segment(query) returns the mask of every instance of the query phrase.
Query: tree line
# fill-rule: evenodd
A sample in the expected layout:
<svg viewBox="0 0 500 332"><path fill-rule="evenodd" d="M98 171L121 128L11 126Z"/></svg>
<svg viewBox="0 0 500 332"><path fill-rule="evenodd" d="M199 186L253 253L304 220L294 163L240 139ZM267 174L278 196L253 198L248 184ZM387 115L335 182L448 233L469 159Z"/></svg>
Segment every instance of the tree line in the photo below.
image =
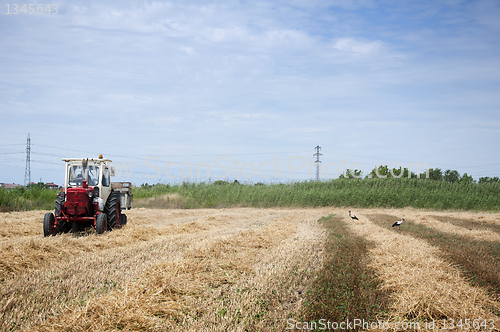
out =
<svg viewBox="0 0 500 332"><path fill-rule="evenodd" d="M448 169L443 171L439 168L430 168L428 171L418 174L411 172L406 168L391 168L387 165L382 165L377 168L376 167L364 177L364 179L377 178L412 178L429 179L435 181L442 181L452 183L464 183L468 184L477 183L483 183L500 182L500 177L480 177L478 181L474 180L473 177L465 173L462 175L456 170L452 170ZM339 178L363 178L362 171L357 169L352 170L348 168L345 173L340 175Z"/></svg>

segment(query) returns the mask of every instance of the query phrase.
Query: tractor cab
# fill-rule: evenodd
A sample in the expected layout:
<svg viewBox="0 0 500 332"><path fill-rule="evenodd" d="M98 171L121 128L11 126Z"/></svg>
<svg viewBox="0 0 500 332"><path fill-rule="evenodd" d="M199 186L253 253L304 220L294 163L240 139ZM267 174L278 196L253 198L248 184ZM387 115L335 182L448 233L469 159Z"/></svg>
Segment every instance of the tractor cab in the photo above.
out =
<svg viewBox="0 0 500 332"><path fill-rule="evenodd" d="M114 168L108 165L112 160L102 158L101 154L99 159L81 159L73 158L63 159L66 163L66 172L64 189L64 193L68 194L77 192L81 193L85 192L89 197L93 198L93 205L96 204L96 211L103 211L104 205L108 198L112 190L110 177L114 175Z"/></svg>

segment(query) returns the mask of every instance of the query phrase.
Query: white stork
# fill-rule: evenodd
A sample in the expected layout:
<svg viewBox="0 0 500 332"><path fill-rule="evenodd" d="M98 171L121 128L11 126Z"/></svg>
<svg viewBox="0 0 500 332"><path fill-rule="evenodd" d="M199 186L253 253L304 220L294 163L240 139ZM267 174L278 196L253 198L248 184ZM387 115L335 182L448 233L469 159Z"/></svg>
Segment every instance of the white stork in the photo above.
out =
<svg viewBox="0 0 500 332"><path fill-rule="evenodd" d="M403 222L404 220L404 218L401 218L401 220L396 222L391 226L393 227L397 227L399 228Z"/></svg>
<svg viewBox="0 0 500 332"><path fill-rule="evenodd" d="M354 215L352 215L350 209L349 211L349 215L351 219L356 220L360 220Z"/></svg>

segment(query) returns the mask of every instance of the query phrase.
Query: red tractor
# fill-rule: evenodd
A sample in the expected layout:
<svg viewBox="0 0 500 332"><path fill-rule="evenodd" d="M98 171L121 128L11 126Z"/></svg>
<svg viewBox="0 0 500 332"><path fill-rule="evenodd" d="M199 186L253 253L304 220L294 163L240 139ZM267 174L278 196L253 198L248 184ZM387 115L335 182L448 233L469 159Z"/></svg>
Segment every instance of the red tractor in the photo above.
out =
<svg viewBox="0 0 500 332"><path fill-rule="evenodd" d="M129 210L132 198L131 191L131 186L130 182L118 183L111 183L110 177L114 175L114 168L109 165L112 160L104 159L101 154L98 159L79 159L73 158L63 159L66 163L65 184L63 192L59 193L56 200L54 213L45 213L43 224L44 236L53 236L59 233L77 232L87 227L93 227L99 235L113 229L120 228L127 223L127 215L120 213L125 209Z"/></svg>

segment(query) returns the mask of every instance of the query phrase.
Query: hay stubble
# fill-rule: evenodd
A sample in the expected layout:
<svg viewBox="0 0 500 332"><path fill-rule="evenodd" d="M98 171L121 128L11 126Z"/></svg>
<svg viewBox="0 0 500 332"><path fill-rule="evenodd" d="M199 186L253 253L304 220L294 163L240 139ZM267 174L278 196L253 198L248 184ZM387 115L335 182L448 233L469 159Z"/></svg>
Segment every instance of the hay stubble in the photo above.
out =
<svg viewBox="0 0 500 332"><path fill-rule="evenodd" d="M284 209L270 210L248 209L208 210L156 210L139 209L129 211L129 226L102 236L89 235L81 236L65 235L46 239L38 235L20 236L9 243L3 261L10 269L5 269L0 296L0 308L4 309L2 313L2 329L19 328L27 330L74 330L78 331L139 330L163 328L194 329L210 327L214 330L220 330L221 326L254 326L262 328L270 324L282 328L284 311L293 312L300 306L301 296L296 289L305 289L316 268L321 266L321 246L323 234L316 221L325 213L314 210ZM22 258L18 253L30 248L31 241L39 246ZM41 245L49 248L43 256L35 255ZM36 217L24 222L41 224Z"/></svg>
<svg viewBox="0 0 500 332"><path fill-rule="evenodd" d="M450 318L492 318L499 327L499 320L489 309L500 307L482 288L471 286L456 266L441 257L439 249L422 240L381 227L368 218L369 214L386 213L418 220L439 230L483 241L498 241L497 225L498 215L453 213L452 218L475 221L466 227L437 219L447 214L405 209L368 209L355 211L360 220L352 223L344 209L267 209L245 208L184 210L141 209L128 210L129 222L126 228L100 236L92 234L67 235L45 238L41 236L43 212L0 213L0 329L39 330L109 331L114 330L202 330L206 331L245 330L284 330L287 317L299 321L304 317L302 302L325 262L326 231L317 220L333 212L345 219L353 233L373 243L367 253L367 260L380 278L380 289L390 295L390 316L393 321Z"/></svg>

